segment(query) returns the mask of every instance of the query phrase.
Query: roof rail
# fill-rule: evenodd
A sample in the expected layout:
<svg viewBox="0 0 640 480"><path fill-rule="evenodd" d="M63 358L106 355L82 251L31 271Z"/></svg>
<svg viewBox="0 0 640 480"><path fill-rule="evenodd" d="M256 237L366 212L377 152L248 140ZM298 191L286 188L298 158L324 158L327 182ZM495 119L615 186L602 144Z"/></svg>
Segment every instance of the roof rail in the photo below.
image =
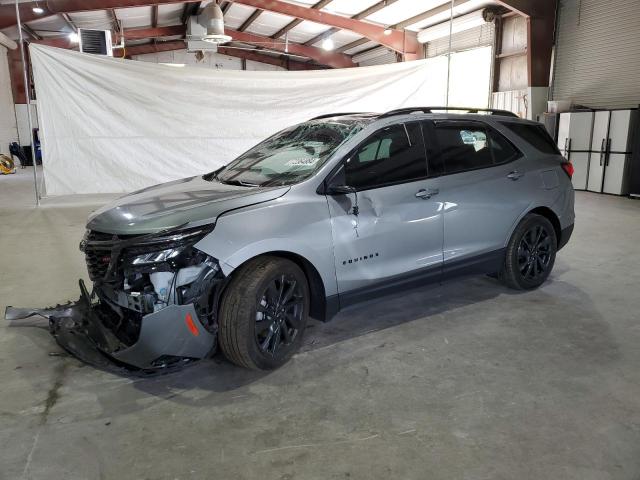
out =
<svg viewBox="0 0 640 480"><path fill-rule="evenodd" d="M316 120L320 119L334 117L339 116L358 115L366 113L364 112L346 112L342 113L335 113L325 114L309 119L308 121Z"/></svg>
<svg viewBox="0 0 640 480"><path fill-rule="evenodd" d="M434 111L440 111L449 112L449 111L469 113L470 114L485 113L493 115L498 115L519 118L515 113L506 110L482 108L464 107L406 107L408 108L395 109L380 115L379 118L384 118L392 116L417 112L428 114L434 113Z"/></svg>

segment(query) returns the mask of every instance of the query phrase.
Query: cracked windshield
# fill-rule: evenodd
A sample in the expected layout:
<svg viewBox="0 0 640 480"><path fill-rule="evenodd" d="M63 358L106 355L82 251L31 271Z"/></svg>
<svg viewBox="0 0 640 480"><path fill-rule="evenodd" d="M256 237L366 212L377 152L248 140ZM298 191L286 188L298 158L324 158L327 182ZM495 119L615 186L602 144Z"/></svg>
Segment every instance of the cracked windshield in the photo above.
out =
<svg viewBox="0 0 640 480"><path fill-rule="evenodd" d="M340 145L363 128L369 120L364 118L359 119L321 120L309 121L284 130L269 138L239 157L218 173L216 178L223 183L245 186L278 186L294 184L307 178L320 168Z"/></svg>

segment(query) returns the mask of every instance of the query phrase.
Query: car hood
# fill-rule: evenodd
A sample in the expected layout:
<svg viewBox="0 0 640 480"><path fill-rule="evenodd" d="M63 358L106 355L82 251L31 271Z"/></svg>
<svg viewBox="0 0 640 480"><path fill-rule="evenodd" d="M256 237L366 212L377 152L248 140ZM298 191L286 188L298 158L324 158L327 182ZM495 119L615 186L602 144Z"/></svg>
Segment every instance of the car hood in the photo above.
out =
<svg viewBox="0 0 640 480"><path fill-rule="evenodd" d="M285 194L290 187L251 187L227 185L214 180L209 181L200 176L196 176L151 187L132 193L106 205L91 214L87 224L87 229L122 235L151 233L186 224L195 226L215 222L218 216L227 211L276 199Z"/></svg>

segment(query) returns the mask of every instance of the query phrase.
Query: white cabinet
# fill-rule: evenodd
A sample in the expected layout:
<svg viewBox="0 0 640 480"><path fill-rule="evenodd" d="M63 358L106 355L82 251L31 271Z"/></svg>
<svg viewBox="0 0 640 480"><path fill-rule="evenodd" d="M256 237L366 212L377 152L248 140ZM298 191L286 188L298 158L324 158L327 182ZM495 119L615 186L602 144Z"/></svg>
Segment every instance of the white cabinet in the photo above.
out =
<svg viewBox="0 0 640 480"><path fill-rule="evenodd" d="M622 195L629 194L629 180L631 152L631 145L638 110L607 110L592 112L573 112L561 114L558 137L558 146L566 157L574 166L575 171L572 181L575 189Z"/></svg>
<svg viewBox="0 0 640 480"><path fill-rule="evenodd" d="M588 190L598 192L620 195L625 195L629 193L629 176L631 152L631 143L637 115L637 110L615 110L609 111L595 112L592 146L588 182Z"/></svg>
<svg viewBox="0 0 640 480"><path fill-rule="evenodd" d="M584 190L587 188L587 182L589 166L589 160L591 148L591 135L594 112L571 112L571 113L561 113L558 130L558 146L565 158L573 164L574 168L574 174L572 178L572 182L575 189Z"/></svg>

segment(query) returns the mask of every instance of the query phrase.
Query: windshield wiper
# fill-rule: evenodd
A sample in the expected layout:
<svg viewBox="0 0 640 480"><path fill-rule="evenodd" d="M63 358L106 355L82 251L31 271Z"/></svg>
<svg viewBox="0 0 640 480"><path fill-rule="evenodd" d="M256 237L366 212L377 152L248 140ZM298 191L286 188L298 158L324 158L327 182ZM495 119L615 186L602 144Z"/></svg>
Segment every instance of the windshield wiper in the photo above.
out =
<svg viewBox="0 0 640 480"><path fill-rule="evenodd" d="M223 180L219 178L217 180L224 184L248 187L259 187L260 185L242 181L237 179Z"/></svg>

